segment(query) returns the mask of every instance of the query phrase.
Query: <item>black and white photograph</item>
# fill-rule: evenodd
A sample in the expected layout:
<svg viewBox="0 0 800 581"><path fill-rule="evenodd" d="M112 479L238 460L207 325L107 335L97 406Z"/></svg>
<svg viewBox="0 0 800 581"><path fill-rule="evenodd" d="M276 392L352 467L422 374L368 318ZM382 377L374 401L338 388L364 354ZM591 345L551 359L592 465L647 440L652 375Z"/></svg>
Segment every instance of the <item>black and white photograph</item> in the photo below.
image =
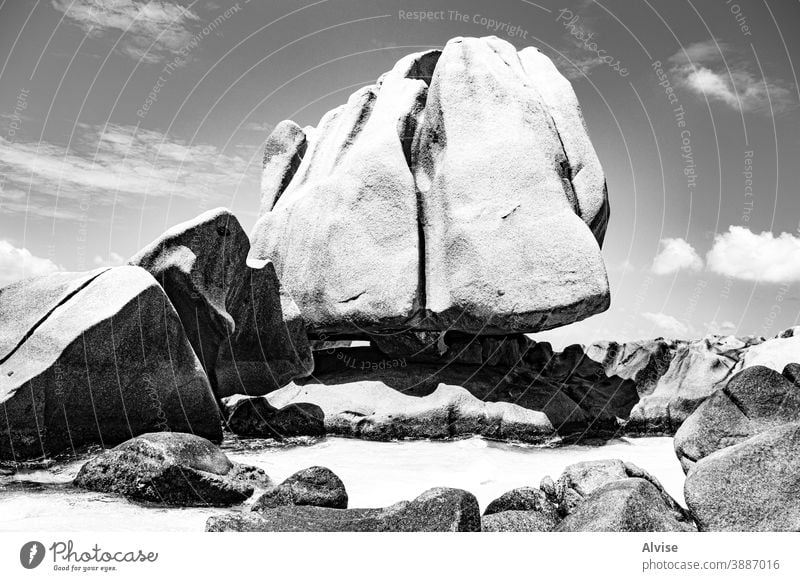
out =
<svg viewBox="0 0 800 581"><path fill-rule="evenodd" d="M800 0L0 0L0 578L150 578L419 579L594 578L800 579L800 507Z"/></svg>

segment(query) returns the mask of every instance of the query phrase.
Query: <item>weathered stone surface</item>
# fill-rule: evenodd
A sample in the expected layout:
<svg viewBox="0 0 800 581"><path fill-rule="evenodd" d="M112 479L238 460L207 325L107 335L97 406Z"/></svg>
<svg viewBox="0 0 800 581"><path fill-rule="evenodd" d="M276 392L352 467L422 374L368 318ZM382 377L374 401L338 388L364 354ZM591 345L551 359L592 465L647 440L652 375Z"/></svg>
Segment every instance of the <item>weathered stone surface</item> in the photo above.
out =
<svg viewBox="0 0 800 581"><path fill-rule="evenodd" d="M75 486L93 491L115 493L136 500L183 506L224 506L242 502L253 494L255 486L267 487L271 484L266 474L257 468L235 464L208 440L189 434L159 432L142 435L123 443L84 464L74 481Z"/></svg>
<svg viewBox="0 0 800 581"><path fill-rule="evenodd" d="M593 493L607 484L628 479L641 479L650 483L660 494L662 501L681 522L690 520L688 516L683 509L664 489L660 482L646 471L631 463L615 459L611 460L586 461L569 465L555 483L547 477L543 480L540 486L550 502L558 507L559 513L564 516L570 514Z"/></svg>
<svg viewBox="0 0 800 581"><path fill-rule="evenodd" d="M191 432L215 440L221 440L220 416L206 375L187 339L181 321L157 281L143 269L127 266L82 273L59 273L15 283L0 290L0 459L18 460L57 453L91 443L114 445L142 433L163 430Z"/></svg>
<svg viewBox="0 0 800 581"><path fill-rule="evenodd" d="M697 529L676 512L664 498L663 493L649 481L641 478L627 478L606 483L592 491L558 526L555 532L689 532Z"/></svg>
<svg viewBox="0 0 800 581"><path fill-rule="evenodd" d="M474 495L466 491L458 489L441 487L428 490L410 502L400 510L393 511L387 514L379 526L379 531L402 532L476 532L481 530L481 520L478 502Z"/></svg>
<svg viewBox="0 0 800 581"><path fill-rule="evenodd" d="M206 531L211 532L445 532L468 532L481 530L481 522L477 499L470 493L462 490L447 488L434 488L425 492L410 502L401 502L386 508L372 509L335 509L323 507L299 506L283 506L255 513L211 517L206 524Z"/></svg>
<svg viewBox="0 0 800 581"><path fill-rule="evenodd" d="M259 395L285 385L293 378L308 375L313 363L304 325L296 306L281 289L272 264L262 261L256 269L246 264L250 244L237 219L224 208L217 208L171 228L132 258L129 263L145 268L159 281L178 313L191 343L209 377L218 398L238 393Z"/></svg>
<svg viewBox="0 0 800 581"><path fill-rule="evenodd" d="M698 408L683 424L676 434L674 441L676 453L685 471L689 471L696 462L718 450L741 442L757 434L786 423L800 421L800 388L780 373L766 367L756 366L747 368L735 375L725 387L717 391L702 403Z"/></svg>
<svg viewBox="0 0 800 581"><path fill-rule="evenodd" d="M262 512L247 512L209 517L206 525L205 532L377 532L387 514L408 505L407 501L387 508L367 509L336 509L312 506L282 506Z"/></svg>
<svg viewBox="0 0 800 581"><path fill-rule="evenodd" d="M474 334L502 334L528 332L560 326L605 310L609 302L606 274L599 250L609 215L604 175L588 137L574 92L548 59L532 48L518 53L509 43L493 38L454 38L441 50L406 56L376 83L353 94L348 103L326 114L313 132L284 121L268 140L262 184L262 213L252 233L252 257L269 259L315 333L357 335L401 329L465 331Z"/></svg>
<svg viewBox="0 0 800 581"><path fill-rule="evenodd" d="M256 500L252 507L253 511L260 512L280 506L299 506L306 505L342 509L347 508L348 496L344 485L337 475L325 467L314 466L297 472L278 485L269 489Z"/></svg>
<svg viewBox="0 0 800 581"><path fill-rule="evenodd" d="M484 516L500 512L513 510L516 511L536 511L556 513L556 507L550 503L545 494L539 489L532 487L522 487L508 491L490 503L484 512Z"/></svg>
<svg viewBox="0 0 800 581"><path fill-rule="evenodd" d="M482 516L481 520L482 532L548 532L554 530L559 523L559 519L550 513L532 510L509 510L501 512L495 513Z"/></svg>
<svg viewBox="0 0 800 581"><path fill-rule="evenodd" d="M742 367L747 368L755 366L764 366L779 372L783 371L787 365L794 363L800 363L800 334L795 334L795 327L785 331L776 338L769 339L760 344L750 347L744 354Z"/></svg>
<svg viewBox="0 0 800 581"><path fill-rule="evenodd" d="M412 438L449 438L472 435L482 435L487 437L532 442L545 442L557 436L545 414L508 403L482 402L460 386L441 384L430 394L423 396L407 395L378 380L364 380L340 384L328 384L308 382L303 385L291 385L267 396L271 405L280 408L294 404L312 404L323 410L325 433L374 440L386 440Z"/></svg>
<svg viewBox="0 0 800 581"><path fill-rule="evenodd" d="M240 436L251 437L263 437L279 439L301 436L320 436L325 434L324 413L320 407L310 403L289 404L279 409L274 407L263 397L252 397L237 395L223 399L223 404L226 411L226 421L229 428L232 432Z"/></svg>
<svg viewBox="0 0 800 581"><path fill-rule="evenodd" d="M684 489L687 504L701 531L800 531L800 423L790 423L765 431L738 444L724 448L700 460L688 474Z"/></svg>
<svg viewBox="0 0 800 581"><path fill-rule="evenodd" d="M688 416L711 394L725 386L732 376L741 369L741 360L745 351L760 342L761 338L747 337L739 338L732 336L724 337L712 335L703 339L679 346L667 372L661 377L652 393L641 398L640 402L632 409L626 427L629 431L655 433L674 433Z"/></svg>
<svg viewBox="0 0 800 581"><path fill-rule="evenodd" d="M558 525L560 518L557 507L549 501L545 493L535 487L523 487L508 491L490 503L487 507L482 518L482 530L486 532L544 532L552 530Z"/></svg>
<svg viewBox="0 0 800 581"><path fill-rule="evenodd" d="M606 220L601 215L607 208L603 175L598 164L590 164L579 200L573 179L581 174L588 157L572 168L562 132L574 153L578 134L588 144L576 100L567 81L552 69L539 66L547 58L535 51L519 54L511 44L491 36L483 39L455 38L447 43L435 67L428 91L424 114L415 138L412 168L420 195L420 210L425 242L425 305L433 324L444 330L452 326L470 332L528 332L561 326L608 308L608 286L597 240L587 224L594 224L601 239Z"/></svg>
<svg viewBox="0 0 800 581"><path fill-rule="evenodd" d="M623 343L619 343L611 341L601 341L588 345L585 351L588 358L603 365L606 375L610 377L616 376L625 379L629 379L635 382L637 391L640 397L651 394L655 389L658 382L668 369L678 346L681 342L659 338L652 340L634 341Z"/></svg>

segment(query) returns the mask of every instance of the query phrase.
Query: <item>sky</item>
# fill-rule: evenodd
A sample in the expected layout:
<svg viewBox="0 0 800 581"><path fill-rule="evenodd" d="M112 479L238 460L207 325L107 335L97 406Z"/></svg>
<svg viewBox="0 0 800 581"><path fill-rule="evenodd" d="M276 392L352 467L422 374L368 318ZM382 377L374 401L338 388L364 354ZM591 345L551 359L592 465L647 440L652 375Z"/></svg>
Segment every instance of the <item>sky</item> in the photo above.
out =
<svg viewBox="0 0 800 581"><path fill-rule="evenodd" d="M217 206L230 207L248 232L257 218L262 145L272 127L286 118L311 126L360 87L372 83L405 54L442 46L452 37L496 35L521 48L534 45L548 55L573 84L608 181L612 216L603 249L613 301L608 312L538 336L560 346L603 339L626 340L657 337L694 338L710 333L772 336L800 321L800 93L794 59L800 67L800 39L793 28L800 19L800 2L665 0L495 0L488 2L445 0L272 0L268 1L0 0L0 285L26 276L120 264L170 226Z"/></svg>

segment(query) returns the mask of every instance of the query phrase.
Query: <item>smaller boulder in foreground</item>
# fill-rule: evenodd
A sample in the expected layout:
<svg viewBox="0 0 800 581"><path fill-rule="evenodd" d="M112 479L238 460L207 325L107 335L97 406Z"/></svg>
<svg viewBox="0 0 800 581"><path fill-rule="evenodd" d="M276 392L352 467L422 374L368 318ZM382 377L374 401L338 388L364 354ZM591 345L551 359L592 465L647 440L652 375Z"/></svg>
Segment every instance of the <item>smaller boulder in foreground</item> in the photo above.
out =
<svg viewBox="0 0 800 581"><path fill-rule="evenodd" d="M685 519L682 513L677 513L664 498L663 493L649 481L641 478L628 478L607 483L593 491L567 516L555 530L559 532L690 532L696 529Z"/></svg>
<svg viewBox="0 0 800 581"><path fill-rule="evenodd" d="M230 461L225 454L208 440L190 434L161 432L145 434L127 441L88 462L82 467L74 481L75 486L93 491L119 494L134 500L181 506L226 506L240 503L252 495L256 487L266 487L271 485L269 478L262 470Z"/></svg>
<svg viewBox="0 0 800 581"><path fill-rule="evenodd" d="M348 504L348 496L344 485L340 478L330 470L324 467L314 466L300 471L292 475L279 485L267 490L262 496L257 499L252 508L253 511L260 512L280 506L299 506L306 505L342 509L346 509Z"/></svg>

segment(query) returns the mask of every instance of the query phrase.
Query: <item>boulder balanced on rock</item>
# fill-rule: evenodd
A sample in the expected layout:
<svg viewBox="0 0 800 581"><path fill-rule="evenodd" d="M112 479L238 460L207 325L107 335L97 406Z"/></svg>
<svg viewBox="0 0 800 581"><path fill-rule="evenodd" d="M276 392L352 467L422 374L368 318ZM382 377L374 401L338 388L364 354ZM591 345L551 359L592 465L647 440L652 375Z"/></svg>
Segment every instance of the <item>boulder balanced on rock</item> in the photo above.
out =
<svg viewBox="0 0 800 581"><path fill-rule="evenodd" d="M509 334L558 327L605 310L609 303L608 285L600 248L609 215L604 175L585 130L577 100L570 85L547 58L531 47L518 53L508 42L493 38L454 38L441 50L407 56L374 84L355 93L346 104L326 114L316 129L302 129L292 122L280 123L267 142L262 188L262 213L252 233L252 258L272 260L282 283L294 297L312 332L329 335L362 335L392 329L458 330L476 334Z"/></svg>
<svg viewBox="0 0 800 581"><path fill-rule="evenodd" d="M22 281L0 289L0 460L20 460L74 449L90 443L113 445L142 433L163 430L190 432L218 441L222 437L219 412L206 375L188 341L180 319L156 280L142 268L127 266L82 273L60 273Z"/></svg>
<svg viewBox="0 0 800 581"><path fill-rule="evenodd" d="M272 264L261 260L260 268L251 268L246 262L250 244L237 219L224 208L217 208L171 228L132 258L129 263L146 268L161 284L178 312L187 334L219 398L235 394L259 395L281 387L294 378L307 375L313 367L313 362L304 324L295 304L281 289Z"/></svg>

